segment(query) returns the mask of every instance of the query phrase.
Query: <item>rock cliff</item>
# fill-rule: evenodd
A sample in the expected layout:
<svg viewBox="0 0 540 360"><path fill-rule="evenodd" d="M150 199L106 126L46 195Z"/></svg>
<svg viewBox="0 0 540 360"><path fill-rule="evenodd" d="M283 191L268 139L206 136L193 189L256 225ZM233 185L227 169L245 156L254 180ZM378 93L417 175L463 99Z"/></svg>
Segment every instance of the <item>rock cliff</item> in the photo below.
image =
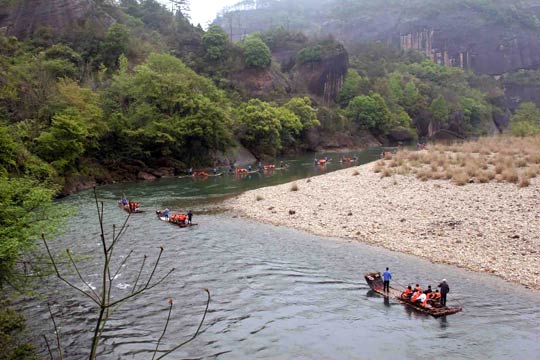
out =
<svg viewBox="0 0 540 360"><path fill-rule="evenodd" d="M320 34L331 34L348 45L361 41L380 41L405 49L412 49L422 52L439 64L460 67L473 70L477 73L495 75L525 69L538 69L540 65L540 4L538 0L526 0L514 3L495 0L487 2L471 0L440 2L431 0L391 1L375 0L371 1L355 0L344 2L332 0L308 10L297 9L295 16L301 18L293 23L290 15L282 13L281 18L272 17L267 21L263 21L262 14L279 13L279 9L293 6L293 0L286 0L272 5L277 9L267 7L224 15L215 22L225 24L224 18L234 16L238 28L231 29L233 33L247 33L266 30L270 27L283 26L292 30L316 31Z"/></svg>

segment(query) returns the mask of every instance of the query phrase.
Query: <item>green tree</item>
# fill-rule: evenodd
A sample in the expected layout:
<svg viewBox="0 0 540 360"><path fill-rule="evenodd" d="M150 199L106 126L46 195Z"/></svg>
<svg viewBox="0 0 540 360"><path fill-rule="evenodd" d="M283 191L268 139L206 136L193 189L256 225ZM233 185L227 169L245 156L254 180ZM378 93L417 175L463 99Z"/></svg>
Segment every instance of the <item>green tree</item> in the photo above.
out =
<svg viewBox="0 0 540 360"><path fill-rule="evenodd" d="M338 102L342 107L346 107L349 103L351 99L360 94L361 85L362 79L356 70L350 69L347 74L342 88L339 94Z"/></svg>
<svg viewBox="0 0 540 360"><path fill-rule="evenodd" d="M419 104L421 99L421 95L416 85L413 81L408 81L403 90L401 98L399 100L399 104L410 114L416 114L420 104Z"/></svg>
<svg viewBox="0 0 540 360"><path fill-rule="evenodd" d="M242 42L242 50L243 48L245 62L248 67L259 68L267 68L271 63L271 54L270 50L258 34L252 34L245 38Z"/></svg>
<svg viewBox="0 0 540 360"><path fill-rule="evenodd" d="M379 93L373 93L368 96L358 96L352 99L345 111L346 116L357 124L362 129L366 129L382 133L385 133L396 125L392 116L387 106L385 101Z"/></svg>
<svg viewBox="0 0 540 360"><path fill-rule="evenodd" d="M105 111L106 116L111 119L111 126L113 133L106 145L108 154L115 152L117 156L134 158L146 161L163 157L171 157L191 162L208 163L213 152L223 150L232 143L230 104L223 91L217 89L211 81L196 74L180 60L172 56L164 54L151 54L145 63L135 68L133 73L122 72L114 77L111 86L104 95Z"/></svg>
<svg viewBox="0 0 540 360"><path fill-rule="evenodd" d="M16 152L16 145L12 138L8 132L8 128L4 126L0 126L0 177L6 177L10 169L16 168L15 156Z"/></svg>
<svg viewBox="0 0 540 360"><path fill-rule="evenodd" d="M438 121L442 126L448 125L448 122L450 114L450 110L447 101L440 94L436 99L435 98L429 107L429 111L431 114L434 120Z"/></svg>
<svg viewBox="0 0 540 360"><path fill-rule="evenodd" d="M9 179L0 177L0 289L13 279L16 269L16 262L22 254L33 249L41 233L50 231L54 226L57 213L52 201L54 190L46 189L35 181L21 178Z"/></svg>
<svg viewBox="0 0 540 360"><path fill-rule="evenodd" d="M281 143L282 147L288 148L294 146L297 140L298 136L301 132L303 128L302 122L298 116L293 112L286 107L280 107L275 109L275 116L279 121L281 125Z"/></svg>
<svg viewBox="0 0 540 360"><path fill-rule="evenodd" d="M534 135L540 133L540 111L534 103L530 102L523 102L519 107L516 112L512 117L510 122L510 126L512 134L516 136L527 136Z"/></svg>
<svg viewBox="0 0 540 360"><path fill-rule="evenodd" d="M206 56L212 61L223 60L226 56L229 42L228 40L228 36L225 32L220 26L216 25L211 25L202 38L202 42L206 52Z"/></svg>
<svg viewBox="0 0 540 360"><path fill-rule="evenodd" d="M131 35L130 31L126 26L119 24L115 24L108 29L104 39L100 44L99 49L100 59L102 63L110 69L116 69L118 66L118 60L121 54L127 55L131 45Z"/></svg>
<svg viewBox="0 0 540 360"><path fill-rule="evenodd" d="M239 107L237 116L239 124L238 135L242 144L251 151L259 158L265 155L274 157L281 148L281 136L282 126L280 120L276 115L275 109L269 104L258 99L252 99L248 102L243 104Z"/></svg>
<svg viewBox="0 0 540 360"><path fill-rule="evenodd" d="M391 74L388 78L387 85L388 90L389 100L392 104L397 104L403 96L404 91L402 87L402 79L403 77L401 73L396 72Z"/></svg>
<svg viewBox="0 0 540 360"><path fill-rule="evenodd" d="M76 162L84 152L84 148L85 140L88 135L87 129L78 113L72 110L68 110L53 117L51 127L42 133L36 140L36 150L38 155L43 159L50 162L60 173L65 174L69 169L73 168Z"/></svg>
<svg viewBox="0 0 540 360"><path fill-rule="evenodd" d="M298 117L300 121L302 126L302 130L307 130L311 128L316 126L320 126L320 123L317 118L317 110L313 108L311 100L307 97L299 98L301 97L294 97L283 106L288 109Z"/></svg>

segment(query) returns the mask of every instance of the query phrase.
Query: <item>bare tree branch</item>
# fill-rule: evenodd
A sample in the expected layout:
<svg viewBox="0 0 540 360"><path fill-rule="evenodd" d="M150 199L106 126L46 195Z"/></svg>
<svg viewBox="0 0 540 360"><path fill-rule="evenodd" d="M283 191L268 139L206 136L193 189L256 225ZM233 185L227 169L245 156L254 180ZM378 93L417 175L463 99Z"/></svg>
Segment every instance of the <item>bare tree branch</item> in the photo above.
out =
<svg viewBox="0 0 540 360"><path fill-rule="evenodd" d="M63 359L62 347L61 344L60 335L57 327L56 322L54 317L49 303L47 303L49 313L54 326L54 329L56 337L59 355L61 360Z"/></svg>
<svg viewBox="0 0 540 360"><path fill-rule="evenodd" d="M50 250L47 242L44 235L42 233L42 239L45 245L47 252L52 264L56 274L59 279L72 288L76 290L84 295L90 299L99 306L100 304L99 302L90 295L80 288L74 285L69 281L63 277L59 271L59 270L52 254Z"/></svg>
<svg viewBox="0 0 540 360"><path fill-rule="evenodd" d="M136 288L141 275L144 268L145 263L147 258L147 255L144 255L143 260L141 264L141 266L138 273L137 277L132 290L132 295L136 290Z"/></svg>
<svg viewBox="0 0 540 360"><path fill-rule="evenodd" d="M98 295L90 285L82 276L73 258L69 249L67 249L66 252L71 262L71 263L75 269L76 272L80 279L91 291L95 297L96 300L99 300L99 296Z"/></svg>
<svg viewBox="0 0 540 360"><path fill-rule="evenodd" d="M48 340L47 337L44 335L42 335L44 339L46 346L48 350L49 357L51 360L55 360L54 359Z"/></svg>
<svg viewBox="0 0 540 360"><path fill-rule="evenodd" d="M156 347L153 354L152 360L154 360L159 348L161 341L165 335L169 324L172 310L173 304L173 300L171 299L169 299L169 309L167 319L162 333L156 345Z"/></svg>
<svg viewBox="0 0 540 360"><path fill-rule="evenodd" d="M202 318L196 331L192 337L186 341L165 352L164 354L157 358L157 360L158 360L162 359L183 346L184 346L195 339L198 335L203 324L206 316L208 312L209 305L211 300L211 296L209 290L207 289L203 289L207 294L208 297L205 310Z"/></svg>

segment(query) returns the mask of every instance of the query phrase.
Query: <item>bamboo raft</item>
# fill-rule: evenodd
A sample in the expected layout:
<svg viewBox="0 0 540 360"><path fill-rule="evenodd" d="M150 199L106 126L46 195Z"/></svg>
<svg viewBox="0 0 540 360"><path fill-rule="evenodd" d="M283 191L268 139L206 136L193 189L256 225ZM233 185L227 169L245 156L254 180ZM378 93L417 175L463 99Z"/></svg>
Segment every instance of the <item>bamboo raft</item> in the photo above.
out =
<svg viewBox="0 0 540 360"><path fill-rule="evenodd" d="M390 288L388 293L383 292L383 281L380 272L374 272L365 274L365 279L370 288L375 292L383 296L393 298L413 308L417 311L425 314L430 315L436 318L457 313L464 309L460 307L454 307L452 308L440 305L436 306L426 307L421 306L420 304L414 303L406 299L401 298L402 291L391 287Z"/></svg>
<svg viewBox="0 0 540 360"><path fill-rule="evenodd" d="M130 205L123 205L121 201L122 200L118 201L118 207L122 209L130 214L133 214L144 213L144 210L136 209L132 211L129 206Z"/></svg>

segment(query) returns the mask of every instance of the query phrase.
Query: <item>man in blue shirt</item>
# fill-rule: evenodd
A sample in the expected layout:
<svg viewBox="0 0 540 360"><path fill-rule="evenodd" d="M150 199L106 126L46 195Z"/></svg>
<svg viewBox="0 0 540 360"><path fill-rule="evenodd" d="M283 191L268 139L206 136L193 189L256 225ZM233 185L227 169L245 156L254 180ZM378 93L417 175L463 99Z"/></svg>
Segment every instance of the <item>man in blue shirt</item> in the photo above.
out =
<svg viewBox="0 0 540 360"><path fill-rule="evenodd" d="M385 292L389 292L389 287L390 281L392 277L388 267L387 267L385 272L383 274L383 291Z"/></svg>

